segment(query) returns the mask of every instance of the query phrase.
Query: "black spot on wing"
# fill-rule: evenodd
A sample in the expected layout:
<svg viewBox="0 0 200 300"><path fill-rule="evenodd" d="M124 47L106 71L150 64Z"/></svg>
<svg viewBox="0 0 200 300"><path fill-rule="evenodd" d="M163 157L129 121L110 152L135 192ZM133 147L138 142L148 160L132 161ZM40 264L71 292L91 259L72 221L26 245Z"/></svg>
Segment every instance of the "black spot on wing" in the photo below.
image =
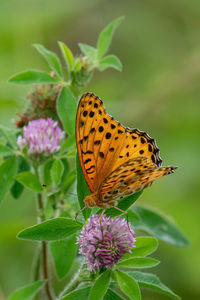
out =
<svg viewBox="0 0 200 300"><path fill-rule="evenodd" d="M99 156L102 158L104 158L104 153L103 152L99 152Z"/></svg>
<svg viewBox="0 0 200 300"><path fill-rule="evenodd" d="M109 132L107 132L105 136L107 138L105 139L110 139L111 137L111 133Z"/></svg>
<svg viewBox="0 0 200 300"><path fill-rule="evenodd" d="M83 164L86 164L92 160L89 158L83 162L85 163Z"/></svg>
<svg viewBox="0 0 200 300"><path fill-rule="evenodd" d="M89 116L91 119L94 115L94 112L92 111L90 111Z"/></svg>
<svg viewBox="0 0 200 300"><path fill-rule="evenodd" d="M106 118L103 118L103 120L105 124L109 122L108 121Z"/></svg>
<svg viewBox="0 0 200 300"><path fill-rule="evenodd" d="M104 129L103 126L100 126L98 130L100 131L98 132L103 132Z"/></svg>

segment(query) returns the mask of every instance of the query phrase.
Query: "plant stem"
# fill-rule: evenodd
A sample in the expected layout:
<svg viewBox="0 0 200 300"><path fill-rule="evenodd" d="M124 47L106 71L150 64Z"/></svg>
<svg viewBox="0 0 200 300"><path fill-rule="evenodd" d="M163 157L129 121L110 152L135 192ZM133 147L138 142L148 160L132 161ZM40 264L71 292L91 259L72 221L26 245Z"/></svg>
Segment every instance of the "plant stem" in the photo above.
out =
<svg viewBox="0 0 200 300"><path fill-rule="evenodd" d="M43 222L45 220L44 207L42 196L41 192L40 194L39 192L37 195L37 202L39 210L39 222Z"/></svg>
<svg viewBox="0 0 200 300"><path fill-rule="evenodd" d="M49 282L48 265L47 259L48 255L47 242L43 241L42 242L41 244L42 248L42 261L43 277L46 281L45 288L46 294L49 300L53 300L53 296L52 296ZM37 198L38 214L39 220L37 221L41 222L45 220L44 205L41 192L37 194ZM34 168L36 176L39 178L39 174L37 166L34 167Z"/></svg>
<svg viewBox="0 0 200 300"><path fill-rule="evenodd" d="M39 280L40 278L40 274L41 258L41 247L38 247L36 250L36 252L33 259L31 270L31 282L34 282ZM35 295L34 300L39 300L39 298L40 292ZM41 246L40 244L39 246Z"/></svg>
<svg viewBox="0 0 200 300"><path fill-rule="evenodd" d="M47 279L45 286L46 293L49 300L53 300L53 297L52 297L49 283L48 278L49 280L48 276L48 272L47 259L47 243L44 241L42 241L42 253L43 269L43 276L46 281Z"/></svg>
<svg viewBox="0 0 200 300"><path fill-rule="evenodd" d="M41 247L38 247L36 250L33 260L32 266L31 268L32 272L31 273L31 281L37 281L39 280L40 272L41 254L40 256L41 251Z"/></svg>
<svg viewBox="0 0 200 300"><path fill-rule="evenodd" d="M83 270L83 265L84 265L82 261L79 268L79 269L76 273L72 279L69 283L60 294L59 297L59 299L76 288L81 282L83 282L81 274L82 268Z"/></svg>

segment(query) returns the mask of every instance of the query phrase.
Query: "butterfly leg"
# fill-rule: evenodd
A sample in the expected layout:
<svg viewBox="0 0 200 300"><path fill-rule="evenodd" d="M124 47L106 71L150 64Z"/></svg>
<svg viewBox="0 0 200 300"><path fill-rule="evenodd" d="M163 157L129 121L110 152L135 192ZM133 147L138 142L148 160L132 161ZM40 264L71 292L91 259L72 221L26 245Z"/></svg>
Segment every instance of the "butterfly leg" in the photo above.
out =
<svg viewBox="0 0 200 300"><path fill-rule="evenodd" d="M78 210L75 215L75 219L77 222L77 218L80 213L87 207L85 206L83 207L79 210Z"/></svg>
<svg viewBox="0 0 200 300"><path fill-rule="evenodd" d="M129 230L132 235L133 235L131 230L130 229L128 217L128 212L121 209L115 206L112 208L114 208L119 211L125 214L126 214L127 221L127 225Z"/></svg>
<svg viewBox="0 0 200 300"><path fill-rule="evenodd" d="M100 227L101 225L101 220L104 213L106 209L103 209L101 214L100 217L99 221L100 219Z"/></svg>

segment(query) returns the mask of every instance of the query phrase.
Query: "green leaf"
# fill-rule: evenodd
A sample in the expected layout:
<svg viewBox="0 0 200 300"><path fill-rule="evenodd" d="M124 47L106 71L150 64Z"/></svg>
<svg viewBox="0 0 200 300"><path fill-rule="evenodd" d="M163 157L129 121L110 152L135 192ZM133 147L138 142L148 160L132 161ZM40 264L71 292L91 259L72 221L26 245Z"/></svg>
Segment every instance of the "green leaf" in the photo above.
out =
<svg viewBox="0 0 200 300"><path fill-rule="evenodd" d="M91 62L93 62L97 61L97 49L89 45L81 43L79 43L79 46L81 50L83 53L84 54L89 58Z"/></svg>
<svg viewBox="0 0 200 300"><path fill-rule="evenodd" d="M22 184L15 180L14 184L12 186L10 191L11 191L12 196L16 199L18 199L21 195L24 189L24 186ZM29 171L30 169L29 165L25 159L23 157L19 156L18 157L18 173L26 171Z"/></svg>
<svg viewBox="0 0 200 300"><path fill-rule="evenodd" d="M63 87L58 97L57 104L57 110L59 117L62 122L63 126L67 133L73 136L75 135L75 122L77 105L76 100L74 96L68 87Z"/></svg>
<svg viewBox="0 0 200 300"><path fill-rule="evenodd" d="M53 163L53 160L50 160L44 163L46 164L43 165L42 174L43 184L48 185L48 186L51 185L52 180L51 179L51 175L50 171Z"/></svg>
<svg viewBox="0 0 200 300"><path fill-rule="evenodd" d="M118 205L117 207L124 211L125 211L139 198L142 193L142 191L139 192L131 195L130 195L118 201ZM111 208L106 210L105 214L108 216L114 217L122 214L123 213L119 211L114 208ZM101 211L101 210L97 212L100 213Z"/></svg>
<svg viewBox="0 0 200 300"><path fill-rule="evenodd" d="M118 57L117 57L114 55L109 55L100 60L99 65L98 63L98 68L101 72L102 71L108 68L113 68L119 71L122 71L122 64Z"/></svg>
<svg viewBox="0 0 200 300"><path fill-rule="evenodd" d="M158 240L152 237L137 237L136 239L135 246L136 247L132 248L132 252L131 253L127 253L123 255L122 259L128 259L137 256L146 256L152 253L156 250L158 246Z"/></svg>
<svg viewBox="0 0 200 300"><path fill-rule="evenodd" d="M13 156L12 156L2 163L0 167L0 203L9 190L13 183L14 182L17 171L17 157Z"/></svg>
<svg viewBox="0 0 200 300"><path fill-rule="evenodd" d="M138 285L136 281L129 275L124 272L121 271L117 269L116 268L115 272L118 284L121 290L129 297L133 300L140 300L141 298L140 290Z"/></svg>
<svg viewBox="0 0 200 300"><path fill-rule="evenodd" d="M20 197L24 189L24 186L15 180L10 190L11 193L14 198L17 199Z"/></svg>
<svg viewBox="0 0 200 300"><path fill-rule="evenodd" d="M64 169L64 168L63 164L61 160L56 159L53 163L52 167L51 168L51 177L55 184L58 185L60 183Z"/></svg>
<svg viewBox="0 0 200 300"><path fill-rule="evenodd" d="M49 75L48 73L42 72L35 70L28 70L14 75L9 79L9 83L10 82L18 84L35 84L33 83L42 84L49 84L47 83L54 84L59 83L59 80Z"/></svg>
<svg viewBox="0 0 200 300"><path fill-rule="evenodd" d="M42 192L42 186L38 178L35 174L32 173L27 171L28 172L22 172L16 175L16 180L20 182L23 185L29 189L34 192Z"/></svg>
<svg viewBox="0 0 200 300"><path fill-rule="evenodd" d="M77 289L66 295L59 300L88 300L88 295L91 288L92 287L85 287L83 288Z"/></svg>
<svg viewBox="0 0 200 300"><path fill-rule="evenodd" d="M76 155L76 149L73 150L66 153L66 157L75 157Z"/></svg>
<svg viewBox="0 0 200 300"><path fill-rule="evenodd" d="M14 147L12 148L17 148L16 130L14 129L8 129L8 128L1 125L0 126L0 135L1 135L6 139L10 146Z"/></svg>
<svg viewBox="0 0 200 300"><path fill-rule="evenodd" d="M131 224L134 222L136 221L134 220L139 220L139 216L134 212L132 211L134 210L129 209L128 212L128 219ZM125 215L124 216L125 218Z"/></svg>
<svg viewBox="0 0 200 300"><path fill-rule="evenodd" d="M103 299L104 300L121 300L124 298L122 298L115 292L111 289L108 289L107 293L106 294Z"/></svg>
<svg viewBox="0 0 200 300"><path fill-rule="evenodd" d="M68 191L68 190L74 182L76 178L76 170L71 170L73 171L69 172L66 178L62 183L61 188L62 186L62 190L67 191Z"/></svg>
<svg viewBox="0 0 200 300"><path fill-rule="evenodd" d="M45 283L45 280L41 280L36 282L35 282L31 284L25 286L21 288L16 290L8 299L9 300L31 300Z"/></svg>
<svg viewBox="0 0 200 300"><path fill-rule="evenodd" d="M62 42L58 42L60 48L62 53L63 57L64 58L69 71L71 71L73 67L73 55L71 51L67 46L67 45Z"/></svg>
<svg viewBox="0 0 200 300"><path fill-rule="evenodd" d="M62 75L61 64L57 55L53 52L45 48L43 45L39 44L35 44L33 45L37 50L45 59L49 65L52 70L56 72L58 76L62 77Z"/></svg>
<svg viewBox="0 0 200 300"><path fill-rule="evenodd" d="M177 227L165 218L153 210L138 206L133 206L133 210L139 215L140 219L139 221L136 220L134 225L136 230L137 229L142 230L146 232L160 240L162 240L176 246L184 247L188 247L189 243L185 236L181 233Z"/></svg>
<svg viewBox="0 0 200 300"><path fill-rule="evenodd" d="M64 141L60 143L61 147L60 151L58 152L62 154L64 151L64 153L70 149L70 148L74 148L75 146L75 136L68 136L67 139L61 140Z"/></svg>
<svg viewBox="0 0 200 300"><path fill-rule="evenodd" d="M159 264L160 263L157 259L146 257L134 257L129 259L121 261L118 263L116 264L120 267L129 268L150 268L155 266Z"/></svg>
<svg viewBox="0 0 200 300"><path fill-rule="evenodd" d="M51 219L43 222L39 224L29 227L23 230L19 233L17 237L20 239L30 240L43 241L54 241L64 239L71 235L82 228L82 224L72 219L68 218L59 217L57 218Z"/></svg>
<svg viewBox="0 0 200 300"><path fill-rule="evenodd" d="M90 291L89 298L89 300L101 300L106 293L108 289L110 280L111 270L107 270L104 272L96 279L94 284Z"/></svg>
<svg viewBox="0 0 200 300"><path fill-rule="evenodd" d="M54 201L54 195L52 195L47 197L46 198L45 205L44 209L45 219L48 219L53 217L54 215L54 211L53 204L54 202L52 201L52 197Z"/></svg>
<svg viewBox="0 0 200 300"><path fill-rule="evenodd" d="M74 63L74 68L73 66L74 71L77 71L81 69L82 65L80 61L80 58L75 58Z"/></svg>
<svg viewBox="0 0 200 300"><path fill-rule="evenodd" d="M91 194L90 193L89 189L86 182L85 181L80 164L78 154L77 152L76 159L77 177L77 191L79 203L79 204L82 209L85 205L83 201L87 195ZM89 208L87 208L82 211L82 212L85 219L86 221L88 217L89 217L91 213L91 209Z"/></svg>
<svg viewBox="0 0 200 300"><path fill-rule="evenodd" d="M114 32L118 26L124 18L125 17L119 17L105 27L101 33L100 33L97 44L98 53L98 57L99 59L103 57L103 56L107 51L111 43Z"/></svg>
<svg viewBox="0 0 200 300"><path fill-rule="evenodd" d="M2 157L10 155L13 153L12 149L10 147L3 145L0 144L0 156Z"/></svg>
<svg viewBox="0 0 200 300"><path fill-rule="evenodd" d="M137 240L136 241L135 245L136 247L132 249L132 255L137 256L144 256L148 255L152 253L156 250L158 246L158 242L156 238L152 237L139 237L135 239Z"/></svg>
<svg viewBox="0 0 200 300"><path fill-rule="evenodd" d="M73 235L63 240L52 242L50 243L50 247L56 271L56 273L59 279L61 279L67 274L71 267L76 256L78 245L76 245L76 235Z"/></svg>
<svg viewBox="0 0 200 300"><path fill-rule="evenodd" d="M67 159L65 158L63 158L61 159L64 169L61 179L59 186L62 186L65 181L66 179L67 181L70 169L70 165Z"/></svg>
<svg viewBox="0 0 200 300"><path fill-rule="evenodd" d="M167 295L171 296L176 299L180 299L181 298L177 295L170 289L164 284L161 282L159 278L155 275L150 273L145 273L136 271L132 272L134 271L128 273L139 283L139 285L142 287L148 288L162 292Z"/></svg>

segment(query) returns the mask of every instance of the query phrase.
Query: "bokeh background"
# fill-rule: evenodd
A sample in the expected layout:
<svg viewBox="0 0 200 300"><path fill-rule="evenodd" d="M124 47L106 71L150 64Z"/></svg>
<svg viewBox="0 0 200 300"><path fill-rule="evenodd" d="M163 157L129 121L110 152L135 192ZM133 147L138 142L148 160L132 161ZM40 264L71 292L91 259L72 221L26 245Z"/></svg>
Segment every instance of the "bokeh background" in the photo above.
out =
<svg viewBox="0 0 200 300"><path fill-rule="evenodd" d="M62 0L0 0L0 123L12 129L17 112L23 111L26 96L32 87L17 86L7 83L7 79L14 73L30 68L41 68L48 69L44 61L32 46L33 43L40 43L59 54L57 41L64 41L75 54L79 54L78 41L95 46L97 36L104 26L118 16L125 15L125 19L117 30L110 51L118 56L123 64L123 73L110 69L101 73L97 72L86 91L92 91L103 99L108 112L125 125L146 131L157 140L164 165L171 164L179 165L179 169L172 175L162 179L144 192L138 202L145 203L163 212L176 222L191 242L190 248L177 248L161 242L156 255L162 262L154 271L170 287L184 299L200 300L200 212L199 189L200 175L199 168L200 130L200 33L200 0L126 0L122 1L110 0L76 0L72 1ZM19 241L15 236L19 230L36 222L34 197L26 190L20 199L14 200L9 194L0 207L0 299L4 299L16 288L28 283L30 279L30 267L35 247L34 243ZM143 291L143 300L163 300L169 298L160 294Z"/></svg>

